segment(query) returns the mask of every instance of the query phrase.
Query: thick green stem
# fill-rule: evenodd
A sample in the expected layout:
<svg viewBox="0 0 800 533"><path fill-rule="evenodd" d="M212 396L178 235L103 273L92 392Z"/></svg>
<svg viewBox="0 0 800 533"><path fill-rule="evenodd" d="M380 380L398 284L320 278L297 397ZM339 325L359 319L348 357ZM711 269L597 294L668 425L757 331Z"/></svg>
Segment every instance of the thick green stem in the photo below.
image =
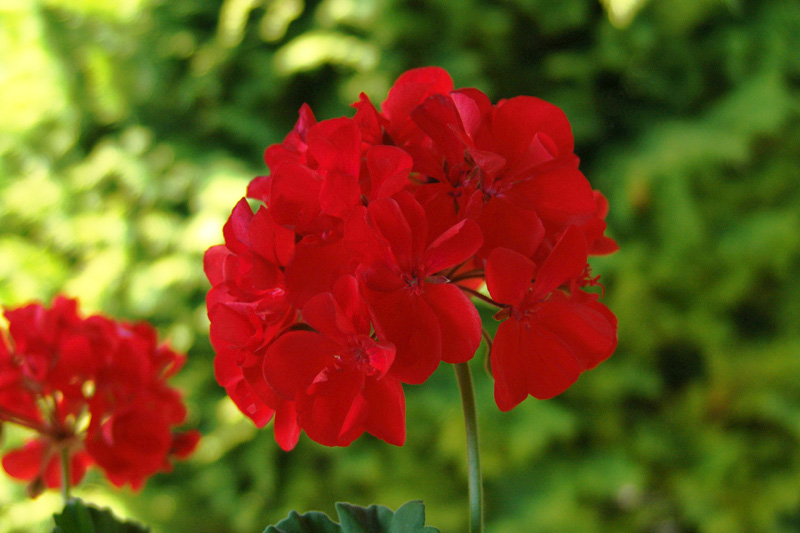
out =
<svg viewBox="0 0 800 533"><path fill-rule="evenodd" d="M67 446L62 446L60 451L61 473L61 484L62 494L65 505L68 503L70 496L70 464L69 451Z"/></svg>
<svg viewBox="0 0 800 533"><path fill-rule="evenodd" d="M469 496L470 518L470 533L483 533L483 501L482 478L480 466L480 458L477 419L473 383L469 363L459 363L454 365L460 389L465 422L467 449Z"/></svg>

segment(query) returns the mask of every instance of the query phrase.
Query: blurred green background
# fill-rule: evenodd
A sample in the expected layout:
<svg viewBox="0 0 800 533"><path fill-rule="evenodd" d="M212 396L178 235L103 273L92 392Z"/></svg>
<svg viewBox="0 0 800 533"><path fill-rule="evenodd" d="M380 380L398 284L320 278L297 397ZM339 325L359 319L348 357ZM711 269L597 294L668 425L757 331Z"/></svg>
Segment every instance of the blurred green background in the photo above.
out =
<svg viewBox="0 0 800 533"><path fill-rule="evenodd" d="M609 232L622 245L619 254L592 260L606 287L605 303L619 316L619 347L614 356L560 397L544 403L531 399L504 415L494 406L481 352L475 357L489 533L550 532L800 532L800 166L800 12L796 0L481 0L0 0L0 305L14 305L64 292L81 298L84 311L152 321L190 360L176 382L186 393L192 424L206 435L197 453L169 474L153 477L142 492L115 491L96 474L89 477L75 494L153 526L155 532L259 532L294 509L333 512L334 501L398 506L410 499L424 499L429 523L448 533L467 529L465 450L459 397L452 369L444 366L423 386L407 387L408 443L399 449L367 436L345 449L329 449L303 438L295 451L286 454L275 445L270 428L258 431L238 413L214 382L204 305L203 250L221 241L221 226L251 177L265 172L262 150L287 134L303 101L322 119L345 115L362 90L379 103L398 74L409 68L435 64L449 69L458 87L477 86L495 100L528 93L562 106L572 123L583 171L610 199ZM27 501L23 486L0 474L0 532L50 531L49 514L61 506L57 493ZM7 429L2 446L8 449L26 436Z"/></svg>

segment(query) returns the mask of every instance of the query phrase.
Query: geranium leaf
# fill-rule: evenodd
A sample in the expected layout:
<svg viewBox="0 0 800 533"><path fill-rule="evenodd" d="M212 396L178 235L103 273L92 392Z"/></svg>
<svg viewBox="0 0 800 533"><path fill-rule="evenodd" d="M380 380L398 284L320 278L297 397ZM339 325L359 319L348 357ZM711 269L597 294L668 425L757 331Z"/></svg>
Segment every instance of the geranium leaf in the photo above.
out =
<svg viewBox="0 0 800 533"><path fill-rule="evenodd" d="M274 526L269 526L263 533L439 533L438 529L428 526L424 526L425 517L424 504L419 500L406 503L395 512L387 507L380 505L372 505L367 508L346 503L336 503L336 510L341 524L335 523L322 512L309 512L301 515L294 511L290 512L289 516Z"/></svg>
<svg viewBox="0 0 800 533"><path fill-rule="evenodd" d="M406 503L395 512L385 506L373 505L366 508L345 503L337 503L336 507L342 526L342 533L370 533L374 532L389 533L438 533L438 529L428 526L424 526L425 517L424 504L419 500Z"/></svg>
<svg viewBox="0 0 800 533"><path fill-rule="evenodd" d="M340 526L331 520L328 516L321 512L315 511L308 512L301 515L295 511L291 511L288 517L274 526L268 526L264 533L341 533L342 530Z"/></svg>
<svg viewBox="0 0 800 533"><path fill-rule="evenodd" d="M55 527L51 533L148 533L151 529L133 522L120 520L107 509L102 509L86 504L78 499L73 499L67 503L61 513L54 515Z"/></svg>

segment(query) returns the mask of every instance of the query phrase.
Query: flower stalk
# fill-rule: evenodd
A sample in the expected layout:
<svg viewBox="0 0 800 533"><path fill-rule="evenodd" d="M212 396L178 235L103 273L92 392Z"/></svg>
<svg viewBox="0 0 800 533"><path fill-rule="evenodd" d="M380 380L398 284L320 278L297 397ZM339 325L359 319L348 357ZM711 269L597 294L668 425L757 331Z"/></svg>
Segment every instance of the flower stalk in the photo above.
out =
<svg viewBox="0 0 800 533"><path fill-rule="evenodd" d="M69 502L70 496L70 460L68 447L65 445L60 448L61 478L61 489L63 498L65 505Z"/></svg>
<svg viewBox="0 0 800 533"><path fill-rule="evenodd" d="M467 451L470 520L470 533L483 533L483 493L479 446L477 419L473 382L470 368L468 362L454 364L461 395L465 424Z"/></svg>

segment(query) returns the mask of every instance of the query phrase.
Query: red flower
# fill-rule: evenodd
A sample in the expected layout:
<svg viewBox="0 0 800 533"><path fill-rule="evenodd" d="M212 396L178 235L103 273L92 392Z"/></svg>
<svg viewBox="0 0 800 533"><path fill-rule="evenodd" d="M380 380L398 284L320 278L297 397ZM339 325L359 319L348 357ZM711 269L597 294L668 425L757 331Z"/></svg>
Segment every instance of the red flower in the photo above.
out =
<svg viewBox="0 0 800 533"><path fill-rule="evenodd" d="M472 358L482 337L480 318L470 299L486 278L501 319L492 356L498 405L506 411L528 396L549 397L566 389L582 372L609 356L616 343L615 317L582 287L599 284L586 263L587 255L612 253L618 246L605 234L608 203L579 170L570 124L560 108L536 98L521 96L493 103L478 89L454 89L450 75L438 67L409 70L397 79L380 111L361 93L354 117L319 121L305 104L296 125L282 143L269 147L264 154L272 175L255 178L247 189L248 196L265 204L254 214L243 198L224 227L225 244L208 250L204 266L212 286L207 299L217 379L240 409L262 427L274 416L276 438L283 449L292 449L302 428L317 442L344 446L365 431L394 443L402 442L402 383L423 383L442 361L459 364Z"/></svg>
<svg viewBox="0 0 800 533"><path fill-rule="evenodd" d="M574 288L569 295L556 289L565 283L580 277L584 271L587 253L585 240L578 229L573 226L567 229L542 265L538 268L531 260L511 250L500 248L493 251L488 258L486 273L487 286L494 300L508 306L497 314L499 318L507 318L499 326L492 346L491 367L495 382L495 400L502 411L510 410L529 395L543 400L561 393L576 381L580 373L592 368L610 356L616 346L616 318L595 297Z"/></svg>
<svg viewBox="0 0 800 533"><path fill-rule="evenodd" d="M427 221L423 209L410 194L401 192L390 199L382 199L355 210L346 224L346 243L359 262L358 276L364 287L364 296L374 313L378 334L396 345L398 353L390 374L406 383L423 383L443 360L450 363L464 362L472 357L480 342L481 326L477 310L461 290L439 274L468 260L481 245L481 232L473 221L465 220L448 229L428 245Z"/></svg>
<svg viewBox="0 0 800 533"><path fill-rule="evenodd" d="M393 344L376 340L370 336L371 326L366 306L359 293L356 279L346 275L336 283L333 293L318 294L303 307L303 319L317 331L296 330L287 332L274 341L267 350L263 362L264 376L276 392L284 398L295 402L300 425L314 441L331 446L346 446L365 431L396 445L402 445L405 439L403 391L398 381L386 375L395 357Z"/></svg>
<svg viewBox="0 0 800 533"><path fill-rule="evenodd" d="M189 455L197 441L198 433L173 434L172 428L185 420L186 412L180 394L165 382L183 366L185 357L158 343L155 330L150 325L118 323L99 315L83 318L77 314L77 301L58 296L50 309L34 304L4 311L9 323L8 343L0 341L0 421L22 425L37 432L38 436L23 447L5 454L2 467L13 477L29 481L30 494L37 495L45 486L54 487L61 483L58 461L63 449L71 459L71 484L77 484L91 463L100 466L115 486L127 483L138 489L150 475L170 468L169 457Z"/></svg>
<svg viewBox="0 0 800 533"><path fill-rule="evenodd" d="M6 453L2 459L3 469L14 478L29 481L29 494L32 498L37 496L46 488L57 488L61 486L60 450L63 443L57 443L50 439L38 438L27 442L21 447ZM84 449L70 454L70 483L73 487L81 482L89 466L93 464L92 459Z"/></svg>

